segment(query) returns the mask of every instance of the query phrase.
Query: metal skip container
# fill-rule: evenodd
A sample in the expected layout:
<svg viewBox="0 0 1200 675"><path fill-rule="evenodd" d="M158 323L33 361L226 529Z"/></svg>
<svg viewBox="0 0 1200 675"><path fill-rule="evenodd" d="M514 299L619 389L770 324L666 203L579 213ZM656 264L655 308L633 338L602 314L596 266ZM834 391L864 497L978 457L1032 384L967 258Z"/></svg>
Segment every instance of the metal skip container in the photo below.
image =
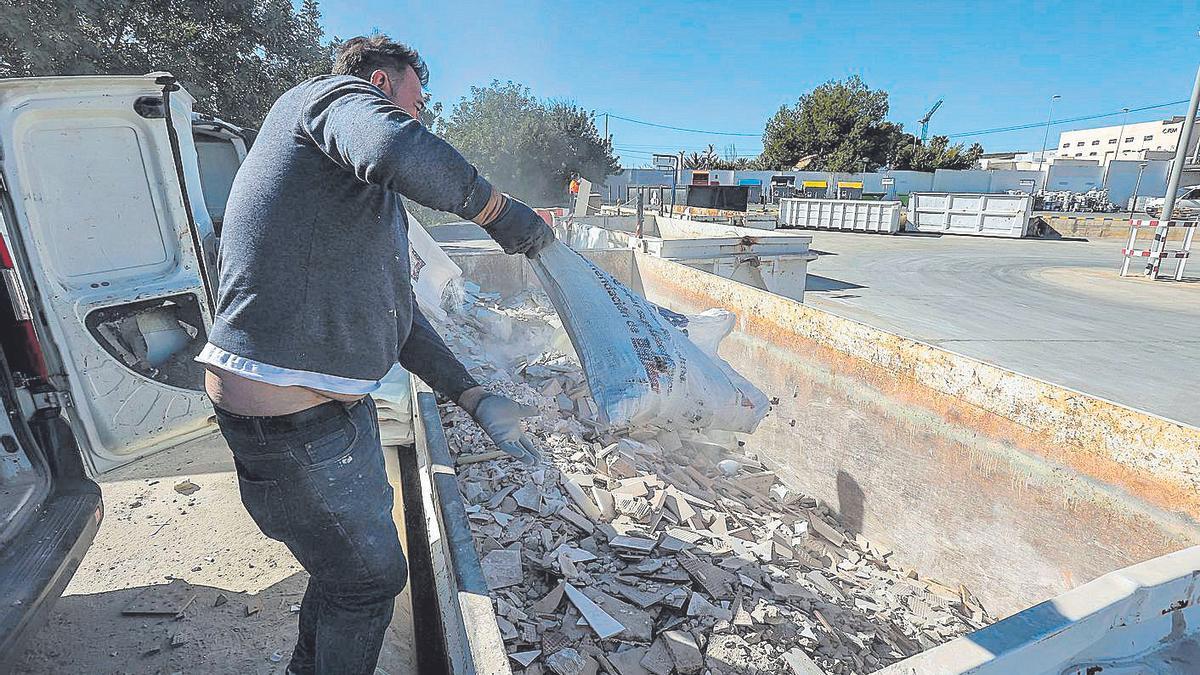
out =
<svg viewBox="0 0 1200 675"><path fill-rule="evenodd" d="M1029 229L1033 198L1029 195L957 193L911 193L908 206L908 228L920 232L1018 238L1025 236Z"/></svg>
<svg viewBox="0 0 1200 675"><path fill-rule="evenodd" d="M880 201L784 198L780 199L779 228L823 229L894 234L899 231L900 201Z"/></svg>
<svg viewBox="0 0 1200 675"><path fill-rule="evenodd" d="M812 237L798 233L770 232L743 227L651 215L647 215L643 237L636 236L636 217L601 218L595 217L556 220L555 230L560 238L575 250L620 249L636 249L799 301L803 301L808 263L817 257L809 249Z"/></svg>

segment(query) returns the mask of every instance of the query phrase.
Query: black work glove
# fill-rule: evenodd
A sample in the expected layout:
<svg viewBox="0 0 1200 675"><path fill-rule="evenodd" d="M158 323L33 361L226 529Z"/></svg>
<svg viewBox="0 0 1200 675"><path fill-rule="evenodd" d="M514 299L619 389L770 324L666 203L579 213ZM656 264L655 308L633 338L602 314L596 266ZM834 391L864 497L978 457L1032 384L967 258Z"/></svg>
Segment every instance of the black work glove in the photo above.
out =
<svg viewBox="0 0 1200 675"><path fill-rule="evenodd" d="M540 455L530 440L521 429L520 419L540 414L539 410L532 406L518 404L507 398L493 394L488 394L479 400L471 414L474 419L499 449L530 465L536 465L540 459Z"/></svg>
<svg viewBox="0 0 1200 675"><path fill-rule="evenodd" d="M506 194L504 198L506 202L499 215L482 228L502 247L505 253L512 254L522 253L531 258L555 240L554 232L539 215L524 203Z"/></svg>

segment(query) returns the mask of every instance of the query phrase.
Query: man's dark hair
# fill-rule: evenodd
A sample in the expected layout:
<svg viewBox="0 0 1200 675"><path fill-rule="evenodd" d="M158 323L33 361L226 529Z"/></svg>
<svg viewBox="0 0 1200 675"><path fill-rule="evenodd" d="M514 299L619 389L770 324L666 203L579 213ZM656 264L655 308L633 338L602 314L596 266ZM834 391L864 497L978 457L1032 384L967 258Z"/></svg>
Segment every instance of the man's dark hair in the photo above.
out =
<svg viewBox="0 0 1200 675"><path fill-rule="evenodd" d="M405 66L411 66L418 77L422 85L428 85L429 69L416 50L402 43L395 42L384 35L376 34L368 37L354 37L344 42L339 48L332 70L333 74L351 75L365 79L369 79L372 72L379 69L391 69L401 74L405 73Z"/></svg>

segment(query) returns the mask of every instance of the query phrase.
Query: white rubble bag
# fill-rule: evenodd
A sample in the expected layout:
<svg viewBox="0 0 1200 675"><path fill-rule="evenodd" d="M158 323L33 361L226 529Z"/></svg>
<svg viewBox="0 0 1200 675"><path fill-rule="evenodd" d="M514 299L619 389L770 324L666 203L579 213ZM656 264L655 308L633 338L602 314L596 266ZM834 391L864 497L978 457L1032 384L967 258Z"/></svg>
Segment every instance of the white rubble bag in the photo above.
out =
<svg viewBox="0 0 1200 675"><path fill-rule="evenodd" d="M579 357L593 397L605 421L612 425L636 427L651 426L667 429L714 429L751 433L768 411L767 397L714 353L717 342L732 328L733 316L724 311L699 316L704 320L661 310L562 243L555 241L530 262L559 315ZM692 333L690 323L695 320L697 337L707 347L701 348L672 323L682 323Z"/></svg>
<svg viewBox="0 0 1200 675"><path fill-rule="evenodd" d="M408 213L409 228L408 237L410 244L410 273L418 305L427 318L433 323L444 323L447 317L442 306L447 287L455 280L461 278L462 270L441 248L415 217Z"/></svg>
<svg viewBox="0 0 1200 675"><path fill-rule="evenodd" d="M462 276L461 268L441 249L416 218L409 213L409 249L411 278L417 304L424 315L433 323L443 323L447 319L442 300L450 284ZM382 445L410 445L415 442L412 400L412 388L410 374L397 362L381 380L380 387L371 395L376 402Z"/></svg>

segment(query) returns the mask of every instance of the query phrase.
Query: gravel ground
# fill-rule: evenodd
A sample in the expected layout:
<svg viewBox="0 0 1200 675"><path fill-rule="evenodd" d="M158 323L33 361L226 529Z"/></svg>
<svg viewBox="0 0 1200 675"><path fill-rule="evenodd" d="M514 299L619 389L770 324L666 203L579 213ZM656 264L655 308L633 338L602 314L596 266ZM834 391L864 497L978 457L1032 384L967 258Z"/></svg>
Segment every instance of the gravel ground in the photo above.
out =
<svg viewBox="0 0 1200 675"><path fill-rule="evenodd" d="M212 434L140 461L101 479L106 514L95 541L43 630L31 638L16 674L122 673L282 673L295 641L298 615L291 609L300 602L308 577L284 545L264 537L241 506L229 451L218 434ZM414 672L407 593L402 596L379 665L387 673ZM126 616L120 611L143 592L160 597L177 589L196 596L177 619L170 616ZM200 488L189 495L180 494L174 487L187 480ZM283 658L272 661L277 651Z"/></svg>

